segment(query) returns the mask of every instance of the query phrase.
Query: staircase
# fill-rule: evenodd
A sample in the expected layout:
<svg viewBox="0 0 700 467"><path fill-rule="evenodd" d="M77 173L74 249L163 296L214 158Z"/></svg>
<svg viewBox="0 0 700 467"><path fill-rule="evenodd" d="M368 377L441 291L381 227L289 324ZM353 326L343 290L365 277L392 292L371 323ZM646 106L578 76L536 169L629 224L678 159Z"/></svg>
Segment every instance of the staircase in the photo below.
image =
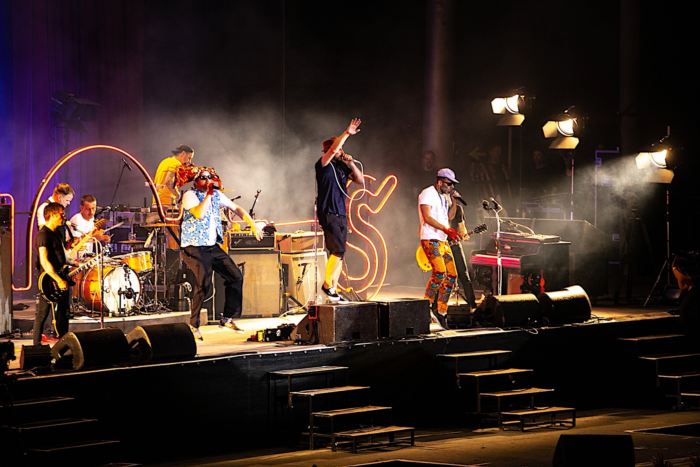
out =
<svg viewBox="0 0 700 467"><path fill-rule="evenodd" d="M554 406L542 403L542 399L549 398L556 390L532 386L535 372L531 369L501 367L512 353L508 350L486 350L482 351L436 355L437 357L453 366L457 387L468 394L469 401L468 410L477 415L496 418L500 430L514 427L523 431L528 428L551 427L574 427L576 423L576 408ZM467 372L461 372L461 363L468 361L479 369Z"/></svg>
<svg viewBox="0 0 700 467"><path fill-rule="evenodd" d="M639 383L651 394L655 392L671 402L673 409L692 408L700 408L700 355L697 351L697 345L684 335L680 334L663 334L624 338L617 339L622 344L626 357L636 359L637 367L640 373Z"/></svg>
<svg viewBox="0 0 700 467"><path fill-rule="evenodd" d="M8 397L3 399L0 409L0 434L11 449L2 456L9 455L10 465L40 465L44 464L69 465L99 465L109 463L115 456L120 442L103 435L103 431L98 419L79 415L80 409L76 399L69 397L50 397L13 401Z"/></svg>
<svg viewBox="0 0 700 467"><path fill-rule="evenodd" d="M286 379L286 393L282 395L286 400L288 409L293 409L301 402L307 407L308 425L309 449L314 449L319 439L328 439L333 452L342 445L349 445L353 452L357 452L358 446L365 442L371 445L408 443L415 445L414 427L386 424L391 412L391 407L367 404L369 386L360 386L344 384L335 385L342 374L346 384L348 367L338 366L321 366L274 371L268 374L270 383L271 399L274 405L280 397L277 384L280 379ZM325 378L324 384L319 387L319 377ZM376 443L377 439L386 439L385 443Z"/></svg>

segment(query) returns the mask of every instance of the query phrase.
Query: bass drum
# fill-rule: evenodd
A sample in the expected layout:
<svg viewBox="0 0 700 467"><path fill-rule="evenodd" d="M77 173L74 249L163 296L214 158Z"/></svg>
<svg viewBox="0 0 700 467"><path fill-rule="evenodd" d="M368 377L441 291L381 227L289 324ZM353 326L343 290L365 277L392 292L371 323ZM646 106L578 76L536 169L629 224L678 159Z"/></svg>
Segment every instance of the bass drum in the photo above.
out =
<svg viewBox="0 0 700 467"><path fill-rule="evenodd" d="M104 294L104 311L112 315L123 314L135 307L140 296L141 286L138 277L134 271L126 265L104 265L104 291L103 295L100 286L100 279L97 267L91 268L82 274L74 289L86 308L96 311L101 310L102 300Z"/></svg>

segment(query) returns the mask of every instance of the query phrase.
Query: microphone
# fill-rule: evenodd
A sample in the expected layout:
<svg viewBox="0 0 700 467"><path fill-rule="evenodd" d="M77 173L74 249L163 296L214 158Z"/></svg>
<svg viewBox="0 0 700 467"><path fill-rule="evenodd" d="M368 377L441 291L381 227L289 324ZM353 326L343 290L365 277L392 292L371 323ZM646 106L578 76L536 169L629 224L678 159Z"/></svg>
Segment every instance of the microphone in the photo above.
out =
<svg viewBox="0 0 700 467"><path fill-rule="evenodd" d="M483 209L488 210L492 209L491 208L489 204L489 201L485 200L482 200L482 205Z"/></svg>
<svg viewBox="0 0 700 467"><path fill-rule="evenodd" d="M500 204L492 197L491 196L490 200L493 204L493 209L496 210L500 210L501 208Z"/></svg>
<svg viewBox="0 0 700 467"><path fill-rule="evenodd" d="M123 158L121 159L125 167L130 171L132 171L132 168L128 162Z"/></svg>
<svg viewBox="0 0 700 467"><path fill-rule="evenodd" d="M454 195L453 198L462 204L462 205L467 206L467 202L460 196L458 195Z"/></svg>

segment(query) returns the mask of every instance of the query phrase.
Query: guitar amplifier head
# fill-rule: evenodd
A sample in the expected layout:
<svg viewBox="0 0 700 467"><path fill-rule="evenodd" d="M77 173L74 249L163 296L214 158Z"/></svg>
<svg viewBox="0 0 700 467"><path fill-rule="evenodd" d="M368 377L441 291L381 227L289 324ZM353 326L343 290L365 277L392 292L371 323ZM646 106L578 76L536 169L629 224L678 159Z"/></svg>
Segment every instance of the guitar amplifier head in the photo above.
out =
<svg viewBox="0 0 700 467"><path fill-rule="evenodd" d="M252 249L257 249L270 250L274 249L274 241L275 237L272 235L263 235L261 241L257 241L255 237L251 234L231 233L229 236L229 250Z"/></svg>
<svg viewBox="0 0 700 467"><path fill-rule="evenodd" d="M316 249L324 249L324 237L322 231L315 232L311 231L303 231L305 232L285 233L277 233L275 236L276 249L283 253L293 253L312 252Z"/></svg>

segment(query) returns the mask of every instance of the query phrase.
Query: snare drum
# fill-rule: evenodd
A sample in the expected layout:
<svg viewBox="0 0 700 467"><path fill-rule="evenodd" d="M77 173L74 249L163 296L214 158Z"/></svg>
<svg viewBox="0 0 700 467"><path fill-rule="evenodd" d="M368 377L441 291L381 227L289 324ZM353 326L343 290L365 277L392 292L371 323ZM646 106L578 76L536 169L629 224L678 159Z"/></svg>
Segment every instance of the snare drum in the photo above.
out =
<svg viewBox="0 0 700 467"><path fill-rule="evenodd" d="M137 273L147 272L153 269L152 259L150 251L141 251L137 252L133 252L128 254L112 257L129 266L134 271Z"/></svg>
<svg viewBox="0 0 700 467"><path fill-rule="evenodd" d="M129 311L136 305L141 291L141 285L135 272L125 265L114 266L107 264L104 268L104 292L100 287L100 279L97 267L90 268L81 275L74 288L86 307L95 311L100 310L102 303L102 296L104 296L104 310L111 315L123 311Z"/></svg>

